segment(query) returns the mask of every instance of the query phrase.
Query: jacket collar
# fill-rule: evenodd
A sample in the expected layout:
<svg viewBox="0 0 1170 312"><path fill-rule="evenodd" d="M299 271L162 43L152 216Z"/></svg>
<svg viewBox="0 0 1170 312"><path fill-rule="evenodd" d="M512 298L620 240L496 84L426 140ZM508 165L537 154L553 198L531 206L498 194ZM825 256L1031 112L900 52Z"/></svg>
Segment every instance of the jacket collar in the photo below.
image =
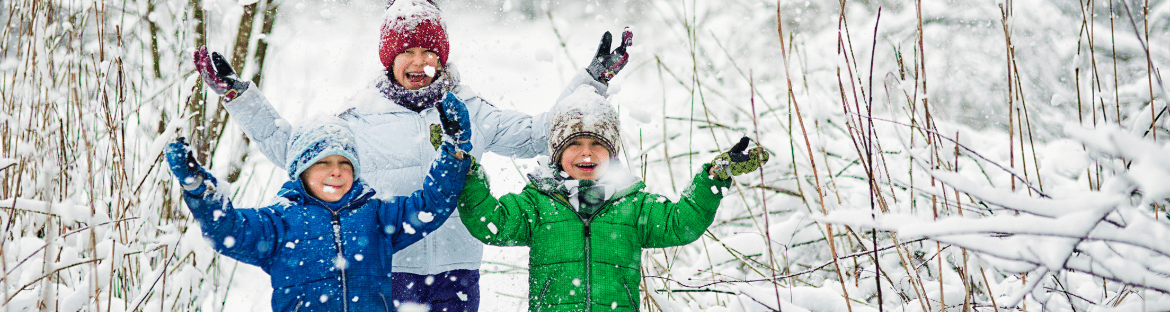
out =
<svg viewBox="0 0 1170 312"><path fill-rule="evenodd" d="M629 172L621 162L614 160L603 178L596 181L597 185L603 185L614 190L608 200L618 199L639 191L646 185L640 179ZM528 175L529 179L529 186L549 195L559 195L566 199L570 195L569 187L565 182L573 180L567 174L551 165L541 166Z"/></svg>
<svg viewBox="0 0 1170 312"><path fill-rule="evenodd" d="M419 113L397 102L383 92L383 88L394 83L386 72L381 72L367 87L362 89L349 99L353 106L341 112L337 115L344 118L363 114L404 113ZM461 89L459 74L454 64L449 62L445 67L440 77L444 82L436 81L437 84L445 85L443 93L449 92L459 93ZM424 110L432 108L424 108Z"/></svg>
<svg viewBox="0 0 1170 312"><path fill-rule="evenodd" d="M310 195L304 187L301 179L298 179L284 183L278 195L297 205L304 206L319 206L334 212L340 211L346 209L359 207L375 195L375 191L358 178L354 182L350 190L340 200L331 203L319 199Z"/></svg>

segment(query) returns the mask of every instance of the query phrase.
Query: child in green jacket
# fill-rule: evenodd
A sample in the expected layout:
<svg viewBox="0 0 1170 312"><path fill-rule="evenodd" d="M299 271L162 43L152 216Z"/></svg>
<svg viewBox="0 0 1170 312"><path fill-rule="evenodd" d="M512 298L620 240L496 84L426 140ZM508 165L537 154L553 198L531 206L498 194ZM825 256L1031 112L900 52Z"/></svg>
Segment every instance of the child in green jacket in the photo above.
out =
<svg viewBox="0 0 1170 312"><path fill-rule="evenodd" d="M678 202L670 202L666 197L643 191L645 184L626 170L609 170L611 165L616 165L620 144L618 115L607 101L590 88L582 87L556 105L551 111L549 140L550 164L529 174L530 182L519 194L507 194L498 199L492 197L484 172L477 166L467 179L458 206L462 220L472 235L487 244L502 246L530 246L529 305L531 311L638 311L641 249L686 245L698 239L712 222L724 189L731 185L730 176L753 171L767 161L769 155L758 147L747 152L748 139L744 137L730 152L719 155L711 164L704 164Z"/></svg>

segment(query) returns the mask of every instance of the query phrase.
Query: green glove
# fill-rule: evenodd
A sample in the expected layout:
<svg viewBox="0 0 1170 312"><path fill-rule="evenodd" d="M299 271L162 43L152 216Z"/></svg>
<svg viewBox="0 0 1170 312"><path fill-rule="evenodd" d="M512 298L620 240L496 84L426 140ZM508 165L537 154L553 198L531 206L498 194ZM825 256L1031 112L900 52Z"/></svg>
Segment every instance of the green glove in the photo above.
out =
<svg viewBox="0 0 1170 312"><path fill-rule="evenodd" d="M430 124L430 142L437 151L442 142L443 129L440 124Z"/></svg>
<svg viewBox="0 0 1170 312"><path fill-rule="evenodd" d="M741 140L728 151L719 155L711 162L713 171L719 179L725 180L732 176L736 176L756 170L768 161L770 156L762 147L757 147L748 151L747 147L750 141L748 137L744 136Z"/></svg>

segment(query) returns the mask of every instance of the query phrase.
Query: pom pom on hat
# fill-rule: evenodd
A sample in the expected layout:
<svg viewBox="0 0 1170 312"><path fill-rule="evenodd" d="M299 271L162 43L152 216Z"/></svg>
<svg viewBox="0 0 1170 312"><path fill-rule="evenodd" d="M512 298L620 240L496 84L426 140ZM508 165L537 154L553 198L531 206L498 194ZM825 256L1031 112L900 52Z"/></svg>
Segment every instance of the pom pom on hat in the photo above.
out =
<svg viewBox="0 0 1170 312"><path fill-rule="evenodd" d="M301 125L294 129L286 155L286 166L290 179L297 180L302 172L318 161L331 155L340 155L347 158L353 165L355 179L359 177L360 169L356 143L353 133L348 128L343 121L335 117L329 116L316 119Z"/></svg>
<svg viewBox="0 0 1170 312"><path fill-rule="evenodd" d="M414 47L420 47L434 51L438 54L440 65L445 65L448 59L449 47L449 41L440 16L440 11L432 2L425 0L397 0L392 3L383 16L384 23L381 30L381 39L379 49L379 58L386 69L392 68L395 57L407 49Z"/></svg>
<svg viewBox="0 0 1170 312"><path fill-rule="evenodd" d="M553 164L559 166L562 154L569 141L578 137L587 136L595 139L608 149L611 158L616 158L620 150L620 139L618 114L611 104L591 86L581 86L568 96L559 101L549 112L549 149Z"/></svg>

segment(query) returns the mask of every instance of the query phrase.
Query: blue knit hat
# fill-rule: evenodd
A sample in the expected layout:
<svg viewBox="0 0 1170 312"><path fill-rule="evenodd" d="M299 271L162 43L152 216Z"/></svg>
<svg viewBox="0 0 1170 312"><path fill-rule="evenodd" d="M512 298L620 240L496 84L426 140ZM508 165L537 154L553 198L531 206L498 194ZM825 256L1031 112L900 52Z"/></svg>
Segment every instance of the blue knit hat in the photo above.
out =
<svg viewBox="0 0 1170 312"><path fill-rule="evenodd" d="M353 173L355 180L359 176L360 170L359 161L357 157L356 144L353 133L346 127L344 122L335 117L329 116L316 119L298 126L293 132L290 143L287 149L286 164L290 179L297 180L302 172L318 161L331 155L340 155L347 158L353 165Z"/></svg>

